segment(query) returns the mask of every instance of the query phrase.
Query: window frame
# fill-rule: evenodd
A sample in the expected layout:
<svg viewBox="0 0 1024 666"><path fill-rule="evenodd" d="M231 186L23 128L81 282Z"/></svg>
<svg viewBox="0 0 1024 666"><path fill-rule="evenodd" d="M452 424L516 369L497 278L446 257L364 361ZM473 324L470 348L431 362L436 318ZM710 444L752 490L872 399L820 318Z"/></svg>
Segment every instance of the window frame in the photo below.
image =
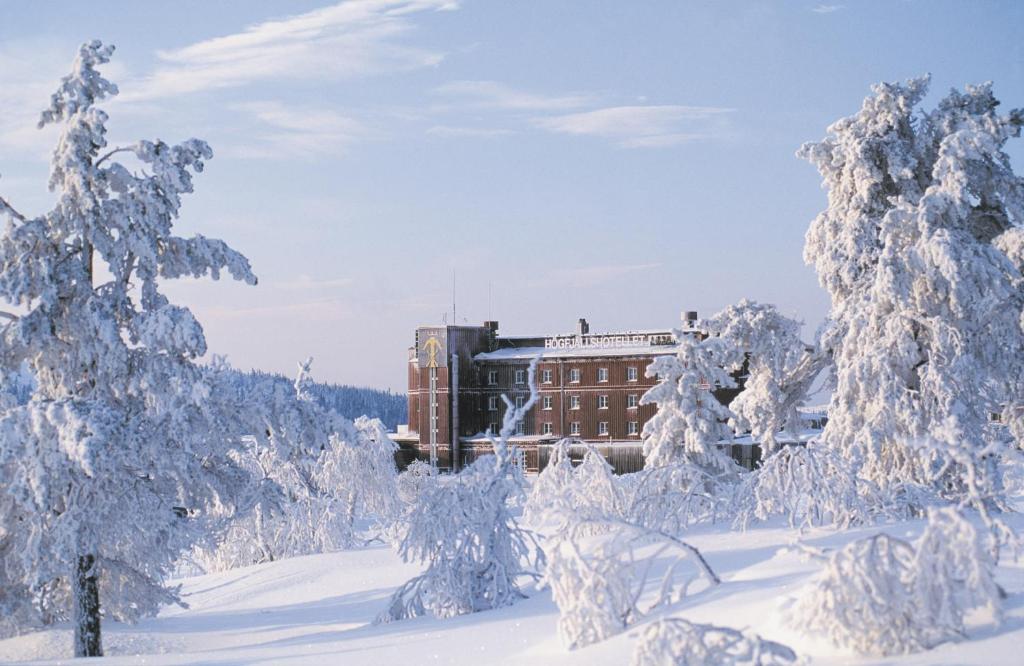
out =
<svg viewBox="0 0 1024 666"><path fill-rule="evenodd" d="M599 367L597 371L597 381L600 383L609 383L609 369L606 367Z"/></svg>
<svg viewBox="0 0 1024 666"><path fill-rule="evenodd" d="M637 382L639 378L638 368L635 366L627 366L627 381L632 382Z"/></svg>
<svg viewBox="0 0 1024 666"><path fill-rule="evenodd" d="M608 421L600 421L598 424L598 436L605 436L610 435L610 425Z"/></svg>

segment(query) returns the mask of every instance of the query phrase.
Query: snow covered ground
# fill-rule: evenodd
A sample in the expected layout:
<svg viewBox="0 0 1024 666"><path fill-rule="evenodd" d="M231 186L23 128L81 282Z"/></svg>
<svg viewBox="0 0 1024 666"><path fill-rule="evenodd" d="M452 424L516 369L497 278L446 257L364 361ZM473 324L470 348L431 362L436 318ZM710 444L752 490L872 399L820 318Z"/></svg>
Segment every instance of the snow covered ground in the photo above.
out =
<svg viewBox="0 0 1024 666"><path fill-rule="evenodd" d="M530 597L508 608L445 620L423 618L374 627L372 620L384 607L391 591L418 571L402 562L386 547L378 545L359 550L302 557L181 580L189 609L167 608L159 616L133 626L109 622L104 626L105 664L464 664L478 666L485 664L627 664L644 623L606 641L571 652L564 650L556 633L558 613L548 591L528 590ZM713 525L696 529L688 536L723 578L722 586L697 593L672 609L671 615L738 628L749 627L766 638L786 643L815 664L1019 664L1024 650L1024 562L1003 561L997 578L1008 593L1005 621L998 628L980 621L971 627L969 640L901 658L860 659L783 625L781 609L789 598L820 566L787 547L797 532L780 526L754 528L744 533ZM17 663L35 660L54 664L70 658L71 630L63 627L0 641L0 663ZM831 548L879 530L898 536L917 536L922 523L915 522L841 531L818 529L805 532L800 541L810 546ZM1024 515L1008 516L1017 531L1024 530Z"/></svg>

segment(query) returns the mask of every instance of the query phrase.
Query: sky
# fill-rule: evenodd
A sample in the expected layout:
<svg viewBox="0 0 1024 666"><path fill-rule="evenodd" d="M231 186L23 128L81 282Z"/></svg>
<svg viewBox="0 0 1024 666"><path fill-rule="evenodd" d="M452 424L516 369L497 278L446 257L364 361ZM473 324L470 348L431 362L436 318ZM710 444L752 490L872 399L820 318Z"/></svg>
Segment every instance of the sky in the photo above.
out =
<svg viewBox="0 0 1024 666"><path fill-rule="evenodd" d="M177 0L173 3L0 1L0 193L24 213L42 214L53 200L45 185L56 131L35 129L35 121L83 41L97 39L117 45L114 60L103 69L122 93L105 104L111 146L158 138L172 143L199 136L215 151L184 207L176 232L222 238L249 257L261 282L255 288L223 280L168 283L171 299L192 309L204 326L210 348L238 367L294 373L297 361L313 355L316 379L405 391L407 351L417 325L497 319L504 335L571 332L578 317L587 317L594 331L670 328L684 309L710 314L742 298L771 303L804 321L808 340L828 310L828 299L802 256L806 227L827 202L816 170L794 156L801 143L822 139L831 122L856 112L873 83L933 74L927 108L951 88L991 80L1004 108L1024 107L1024 2L585 2L581 0L352 0L335 4L302 0ZM1019 139L1009 150L1018 174L1024 165Z"/></svg>

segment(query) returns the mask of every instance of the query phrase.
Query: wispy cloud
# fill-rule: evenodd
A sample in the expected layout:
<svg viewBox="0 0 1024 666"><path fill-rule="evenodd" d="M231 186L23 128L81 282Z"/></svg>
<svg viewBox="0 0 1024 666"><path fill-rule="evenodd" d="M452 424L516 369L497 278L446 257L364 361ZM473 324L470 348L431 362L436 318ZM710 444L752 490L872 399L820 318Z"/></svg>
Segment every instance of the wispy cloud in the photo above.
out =
<svg viewBox="0 0 1024 666"><path fill-rule="evenodd" d="M568 134L597 136L613 140L620 146L626 148L661 147L713 136L720 131L722 120L735 109L701 106L661 105L620 106L534 119L535 125L549 131Z"/></svg>
<svg viewBox="0 0 1024 666"><path fill-rule="evenodd" d="M161 63L153 73L126 95L127 99L154 99L195 92L240 86L259 81L288 78L333 80L434 66L442 60L442 53L402 44L398 38L415 28L407 16L417 12L455 9L458 3L448 0L349 0L306 13L253 25L240 32L199 42L182 48L158 53Z"/></svg>
<svg viewBox="0 0 1024 666"><path fill-rule="evenodd" d="M305 106L286 105L277 101L262 101L232 105L232 110L250 117L255 123L242 145L228 145L228 153L234 156L248 158L281 157L310 158L326 155L336 155L354 142L373 135L373 131L368 128L360 121L332 110Z"/></svg>
<svg viewBox="0 0 1024 666"><path fill-rule="evenodd" d="M821 14L832 13L844 9L845 5L838 4L832 5L820 4L810 9L810 11Z"/></svg>
<svg viewBox="0 0 1024 666"><path fill-rule="evenodd" d="M479 108L493 108L497 109L538 111L549 110L566 110L581 107L594 102L593 96L585 94L547 95L519 90L494 81L464 81L450 82L434 89L436 93L461 100L463 105Z"/></svg>
<svg viewBox="0 0 1024 666"><path fill-rule="evenodd" d="M426 130L426 134L443 137L489 138L514 134L513 130L494 128L485 128L450 126L434 126Z"/></svg>
<svg viewBox="0 0 1024 666"><path fill-rule="evenodd" d="M552 272L549 280L544 283L550 285L552 281L564 287L583 288L596 286L631 274L643 272L655 269L662 265L659 263L649 263L645 264L617 265L604 265L585 267L561 269Z"/></svg>

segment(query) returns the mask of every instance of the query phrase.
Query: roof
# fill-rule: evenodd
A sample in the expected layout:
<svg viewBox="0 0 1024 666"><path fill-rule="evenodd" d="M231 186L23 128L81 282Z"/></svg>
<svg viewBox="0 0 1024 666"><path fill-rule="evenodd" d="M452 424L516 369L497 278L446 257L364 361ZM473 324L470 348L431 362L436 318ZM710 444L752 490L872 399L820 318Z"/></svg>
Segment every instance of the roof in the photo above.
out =
<svg viewBox="0 0 1024 666"><path fill-rule="evenodd" d="M477 354L473 357L475 361L521 360L531 360L539 355L542 359L557 358L621 357L638 356L671 355L678 352L677 345L637 345L618 347L580 347L576 348L532 347L506 348Z"/></svg>

